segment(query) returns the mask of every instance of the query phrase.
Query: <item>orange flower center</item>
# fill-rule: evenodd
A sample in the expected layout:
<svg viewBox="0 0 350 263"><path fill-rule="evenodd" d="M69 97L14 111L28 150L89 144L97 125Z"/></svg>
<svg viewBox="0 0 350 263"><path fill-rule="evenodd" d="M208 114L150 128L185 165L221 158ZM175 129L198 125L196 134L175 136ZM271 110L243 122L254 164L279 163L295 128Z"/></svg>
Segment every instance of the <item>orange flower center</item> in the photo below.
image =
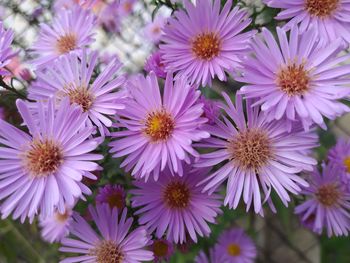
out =
<svg viewBox="0 0 350 263"><path fill-rule="evenodd" d="M195 38L192 43L192 51L195 55L197 58L208 61L213 59L213 58L217 57L220 51L220 44L221 46L220 40L216 34L214 33L202 33L195 37Z"/></svg>
<svg viewBox="0 0 350 263"><path fill-rule="evenodd" d="M168 252L168 244L165 242L161 240L155 240L153 246L153 251L155 256L161 258L167 256Z"/></svg>
<svg viewBox="0 0 350 263"><path fill-rule="evenodd" d="M89 88L83 87L66 87L65 90L66 96L68 96L71 104L75 103L82 107L83 112L85 112L89 110L93 104L94 100L94 97L88 89Z"/></svg>
<svg viewBox="0 0 350 263"><path fill-rule="evenodd" d="M64 54L76 49L77 45L77 40L76 35L72 34L73 33L69 33L63 36L58 39L56 44L56 48L59 53L60 54Z"/></svg>
<svg viewBox="0 0 350 263"><path fill-rule="evenodd" d="M163 141L169 138L173 131L175 126L174 121L171 115L164 110L154 112L148 115L145 125L146 127L144 131L154 142Z"/></svg>
<svg viewBox="0 0 350 263"><path fill-rule="evenodd" d="M312 15L320 18L324 18L328 17L333 14L336 9L338 8L339 4L339 0L307 0L306 3L305 9Z"/></svg>
<svg viewBox="0 0 350 263"><path fill-rule="evenodd" d="M315 195L319 202L325 206L332 206L337 203L340 197L340 194L336 185L334 184L329 184L321 186L320 186L318 190Z"/></svg>
<svg viewBox="0 0 350 263"><path fill-rule="evenodd" d="M305 93L309 88L309 84L310 80L308 72L305 70L303 65L297 65L295 63L291 64L287 65L289 66L282 67L282 68L278 74L277 79L277 84L282 91L288 94L288 96L301 95Z"/></svg>
<svg viewBox="0 0 350 263"><path fill-rule="evenodd" d="M96 262L99 263L122 263L124 258L124 255L120 249L114 242L110 241L102 241L97 247L91 250L90 254L96 256Z"/></svg>
<svg viewBox="0 0 350 263"><path fill-rule="evenodd" d="M166 187L164 193L164 200L167 205L172 208L185 208L188 206L190 198L190 191L187 186L187 185L181 182L170 182Z"/></svg>
<svg viewBox="0 0 350 263"><path fill-rule="evenodd" d="M267 162L271 157L271 150L270 141L267 135L263 132L254 128L253 130L248 130L241 132L228 142L228 149L231 153L231 158L234 163L239 166L245 169L251 169L258 170L267 163Z"/></svg>
<svg viewBox="0 0 350 263"><path fill-rule="evenodd" d="M66 209L64 213L62 214L57 212L55 215L57 221L63 223L68 219L70 215L68 210Z"/></svg>
<svg viewBox="0 0 350 263"><path fill-rule="evenodd" d="M63 161L63 157L62 152L59 146L52 141L47 139L45 140L33 140L32 145L31 143L30 148L25 154L24 160L26 167L33 177L44 177L56 171L59 167Z"/></svg>
<svg viewBox="0 0 350 263"><path fill-rule="evenodd" d="M230 256L239 256L241 252L240 246L234 243L230 244L229 244L227 248L227 251Z"/></svg>
<svg viewBox="0 0 350 263"><path fill-rule="evenodd" d="M348 157L344 160L344 164L347 169L347 172L350 173L350 157Z"/></svg>

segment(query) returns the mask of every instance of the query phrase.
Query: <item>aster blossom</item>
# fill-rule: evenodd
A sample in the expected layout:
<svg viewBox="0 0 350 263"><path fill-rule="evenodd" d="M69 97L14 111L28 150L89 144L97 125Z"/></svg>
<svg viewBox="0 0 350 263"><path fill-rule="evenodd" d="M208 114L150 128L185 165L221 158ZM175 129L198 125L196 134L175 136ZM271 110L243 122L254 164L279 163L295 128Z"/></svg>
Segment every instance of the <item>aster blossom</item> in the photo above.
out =
<svg viewBox="0 0 350 263"><path fill-rule="evenodd" d="M215 245L214 247L209 250L209 258L205 253L205 252L201 250L195 258L194 262L197 263L229 263L229 261L224 261L223 256L223 255L219 253L218 249L218 245Z"/></svg>
<svg viewBox="0 0 350 263"><path fill-rule="evenodd" d="M52 215L56 210L60 213L64 213L66 206L70 207L75 204L75 200L81 197L83 193L91 194L90 190L81 183L83 176L95 179L97 178L90 172L100 168L94 161L102 159L101 155L89 153L99 145L99 140L89 138L94 129L93 127L81 130L88 117L78 107L70 106L66 99L56 111L53 100L49 100L47 107L39 102L37 106L39 118L31 113L26 103L17 99L17 107L29 131L29 135L4 121L0 120L0 139L3 146L0 147L0 199L3 201L0 208L2 214L2 218L6 218L12 211L14 220L20 217L23 222L27 216L32 220L35 214L39 212L44 217Z"/></svg>
<svg viewBox="0 0 350 263"><path fill-rule="evenodd" d="M235 228L226 231L221 234L218 241L217 253L222 257L220 262L227 262L251 263L255 262L255 259L257 255L257 250L255 245L251 238L246 234L243 229L239 228Z"/></svg>
<svg viewBox="0 0 350 263"><path fill-rule="evenodd" d="M118 208L118 211L121 212L125 207L126 194L123 187L120 185L112 185L108 184L102 188L100 188L97 196L96 197L96 202L99 203L106 203L110 205L111 209L114 207Z"/></svg>
<svg viewBox="0 0 350 263"><path fill-rule="evenodd" d="M282 9L275 19L280 20L284 20L291 19L284 27L284 29L289 30L294 26L299 25L301 33L305 32L312 27L316 29L322 42L330 42L335 40L338 38L344 38L349 44L350 40L350 29L349 31L350 21L349 17L350 11L350 3L346 0L298 0L293 2L286 0L263 0L270 7Z"/></svg>
<svg viewBox="0 0 350 263"><path fill-rule="evenodd" d="M342 138L339 138L335 146L330 149L327 156L329 161L332 165L336 165L338 166L346 172L342 173L343 176L342 181L350 188L350 141Z"/></svg>
<svg viewBox="0 0 350 263"><path fill-rule="evenodd" d="M144 66L144 70L149 73L152 71L156 74L157 77L161 78L165 78L166 76L165 66L162 60L161 55L159 51L157 51L150 55L150 56L146 61Z"/></svg>
<svg viewBox="0 0 350 263"><path fill-rule="evenodd" d="M149 242L149 238L146 231L143 227L139 227L134 230L130 231L133 220L132 218L127 218L127 211L125 208L122 212L120 218L118 218L118 208L111 209L108 204L102 204L95 207L89 205L89 212L101 235L98 235L82 217L76 213L73 216L73 221L71 224L71 234L76 238L63 238L60 252L77 253L81 255L77 256L72 256L60 261L60 263L79 262L137 262L149 261L153 259L153 253L144 249Z"/></svg>
<svg viewBox="0 0 350 263"><path fill-rule="evenodd" d="M341 38L328 45L323 45L318 39L316 32L312 29L300 35L300 31L297 27L293 27L288 40L287 33L280 28L277 28L277 42L271 32L264 28L262 32L262 38L256 37L252 43L253 54L245 61L243 75L239 80L248 84L239 90L247 98L257 99L254 105L260 105L262 110L273 119L279 120L284 117L291 121L301 120L306 130L314 123L326 129L323 117L334 119L349 111L349 107L337 100L346 99L350 92L350 88L346 86L350 80L348 76L349 65L340 65L339 63L346 61L350 56L337 56L344 48Z"/></svg>
<svg viewBox="0 0 350 263"><path fill-rule="evenodd" d="M134 181L135 189L130 191L133 196L131 200L133 208L138 208L134 215L139 215L139 223L146 226L150 232L155 231L156 238L160 238L165 234L167 241L181 244L187 241L186 234L195 242L197 242L197 235L202 236L209 236L210 232L208 222L215 223L215 217L221 212L220 207L219 195L215 193L211 195L202 192L203 188L197 185L205 174L206 169L196 169L192 170L190 166L185 166L184 174L180 176L167 171L162 172L157 182L152 178L146 182L142 181Z"/></svg>
<svg viewBox="0 0 350 263"><path fill-rule="evenodd" d="M165 239L157 239L152 241L151 249L154 255L154 262L161 262L165 261L168 262L170 258L173 254L174 252L174 248L173 244Z"/></svg>
<svg viewBox="0 0 350 263"><path fill-rule="evenodd" d="M16 54L16 53L12 51L11 44L13 40L14 36L14 32L13 31L9 29L5 29L2 22L0 22L0 76L3 75L7 75L8 73L6 69L4 69L10 62L11 58L13 58Z"/></svg>
<svg viewBox="0 0 350 263"><path fill-rule="evenodd" d="M37 80L29 89L29 98L35 100L44 100L50 98L55 98L58 102L65 98L69 98L70 103L79 105L83 112L87 112L89 117L87 121L88 126L96 125L99 129L102 135L109 131L105 127L112 127L112 117L116 114L118 110L125 107L121 102L124 95L118 90L124 83L126 77L118 73L122 65L115 57L101 72L96 79L92 81L92 74L97 65L98 52L88 52L84 50L81 57L73 53L59 58L44 70L37 70Z"/></svg>
<svg viewBox="0 0 350 263"><path fill-rule="evenodd" d="M306 181L296 174L304 170L310 171L317 162L312 158L308 156L307 152L317 145L317 137L314 133L295 128L290 133L285 121L268 122L267 116L260 111L258 107L251 107L252 103L249 99L246 103L246 117L241 94L237 95L235 106L227 94L223 93L227 105L220 106L228 116L223 116L223 121L217 120L215 126L207 125L206 129L211 133L212 137L200 143L201 147L213 149L211 152L202 154L199 162L194 165L201 167L211 167L218 164L224 165L202 181L201 184L205 184L204 191L214 192L228 177L226 196L223 204L235 209L242 197L247 206L247 211L253 203L255 213L262 213L262 194L265 200L268 200L273 189L287 207L290 197L287 190L294 194L299 194L302 186L307 186Z"/></svg>
<svg viewBox="0 0 350 263"><path fill-rule="evenodd" d="M205 123L207 120L201 116L203 112L202 105L196 102L201 92L190 86L184 78L179 79L174 82L172 74L169 73L165 81L164 90L162 96L155 75L152 71L145 79L142 75L135 77L134 81L130 81L127 85L131 97L125 100L125 104L129 106L118 112L118 127L127 129L111 133L111 136L118 139L110 143L112 153L114 157L127 156L121 165L128 171L132 170L132 175L141 178L147 179L152 173L156 181L160 172L167 167L172 171L176 173L182 174L182 162L191 163L190 156L199 157L199 155L192 146L192 142L201 140L203 138L210 137L208 133L200 129L201 124Z"/></svg>
<svg viewBox="0 0 350 263"><path fill-rule="evenodd" d="M325 228L329 237L334 236L339 236L343 235L347 236L350 229L350 195L345 186L341 180L342 174L345 171L338 166L331 164L321 166L323 169L321 173L315 169L313 173L308 178L310 182L310 186L303 189L303 193L307 198L307 200L295 208L295 213L299 215L303 221L307 222L309 226L312 224L312 230L320 235Z"/></svg>
<svg viewBox="0 0 350 263"><path fill-rule="evenodd" d="M164 33L161 39L164 43L160 45L160 50L167 70L175 71L179 76L185 76L193 83L205 85L210 84L212 79L216 76L221 80L226 80L225 72L230 72L240 65L241 58L249 49L249 42L255 31L243 33L241 32L248 27L251 22L247 17L247 13L236 7L231 11L232 1L228 0L220 12L221 0L198 0L194 6L190 1L185 0L184 3L185 10L175 12L174 17L168 19L168 23L164 27Z"/></svg>
<svg viewBox="0 0 350 263"><path fill-rule="evenodd" d="M93 42L93 30L96 24L96 17L88 10L77 5L70 9L63 9L59 11L57 17L55 17L51 26L46 24L41 24L40 29L39 36L32 48L32 54L36 57L32 62L33 65L37 67L43 66L64 54L72 52L81 52L82 49Z"/></svg>
<svg viewBox="0 0 350 263"><path fill-rule="evenodd" d="M41 234L44 240L51 243L61 241L61 238L62 239L69 234L69 227L72 220L72 209L67 207L63 213L61 213L57 211L53 214L51 216L45 217L40 217L39 226L40 224L41 230Z"/></svg>

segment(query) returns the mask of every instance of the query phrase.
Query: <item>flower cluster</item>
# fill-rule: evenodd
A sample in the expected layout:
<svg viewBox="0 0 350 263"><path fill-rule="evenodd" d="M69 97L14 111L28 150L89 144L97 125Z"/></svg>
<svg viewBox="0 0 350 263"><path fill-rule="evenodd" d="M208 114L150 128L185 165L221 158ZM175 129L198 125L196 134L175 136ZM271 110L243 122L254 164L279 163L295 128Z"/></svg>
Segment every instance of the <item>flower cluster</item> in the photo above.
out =
<svg viewBox="0 0 350 263"><path fill-rule="evenodd" d="M29 49L28 65L20 76L9 74L10 64L19 53L13 52L14 32L0 21L0 86L18 96L15 105L22 120L0 118L0 212L2 220L8 217L32 223L37 216L43 239L48 242L61 242L60 251L68 254L60 263L77 262L113 263L169 260L176 251L185 250L210 237L213 224L222 224L224 211L236 210L251 211L251 216L264 216L267 209L277 214L276 201L287 207L296 203L294 210L304 226L319 234L326 230L328 236L348 235L350 228L350 142L341 138L324 159L314 153L321 142L317 132L330 133L327 124L349 112L350 78L349 54L344 53L350 42L350 1L282 0L263 0L268 6L282 9L276 20L292 19L283 26L274 28L259 28L249 17L250 12L242 8L243 3L233 6L232 1L209 0L183 1L183 5L175 1L166 1L167 6L177 10L168 15L154 12L156 18L143 27L141 34L152 46L152 52L143 65L144 73L131 74L122 56L99 51L96 39L102 31L112 37L122 37L123 20L140 7L135 0L108 1L72 0L56 0L52 7L55 12L53 18L40 25L37 39ZM194 260L199 263L253 262L258 254L254 241L240 228L224 229L217 242L209 251L201 250ZM25 85L23 91L12 84L16 79Z"/></svg>

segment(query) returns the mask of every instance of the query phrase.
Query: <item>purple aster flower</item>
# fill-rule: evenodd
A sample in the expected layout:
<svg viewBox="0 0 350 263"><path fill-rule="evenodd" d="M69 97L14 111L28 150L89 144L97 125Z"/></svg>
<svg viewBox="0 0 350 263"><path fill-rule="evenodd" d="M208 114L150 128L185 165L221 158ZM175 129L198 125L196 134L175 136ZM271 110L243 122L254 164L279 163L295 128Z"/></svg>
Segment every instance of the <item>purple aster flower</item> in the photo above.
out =
<svg viewBox="0 0 350 263"><path fill-rule="evenodd" d="M106 4L103 8L98 17L98 23L102 25L102 26L107 32L118 33L120 32L121 20L121 18L119 12L120 1L119 0L115 0L115 1Z"/></svg>
<svg viewBox="0 0 350 263"><path fill-rule="evenodd" d="M349 111L348 106L336 100L346 98L350 93L350 88L346 86L350 80L348 76L349 66L338 64L349 59L348 55L338 57L339 52L344 49L340 39L326 46L322 45L318 40L316 32L312 30L300 35L298 27L293 27L288 41L286 32L277 27L278 42L275 40L271 32L266 29L262 31L263 42L258 36L253 42L252 47L255 53L244 62L244 76L239 80L248 84L240 89L247 98L255 98L259 100L253 105L261 105L261 109L272 119L280 120L283 116L292 121L301 120L306 130L313 122L326 129L322 116L333 119Z"/></svg>
<svg viewBox="0 0 350 263"><path fill-rule="evenodd" d="M149 73L152 71L156 74L157 77L165 79L166 75L165 69L165 65L164 65L159 51L152 53L151 55L146 61L145 65L144 66L144 70Z"/></svg>
<svg viewBox="0 0 350 263"><path fill-rule="evenodd" d="M154 262L164 262L162 261L168 262L171 256L173 255L174 251L174 247L172 243L164 239L155 239L157 240L153 240L153 242L151 246L152 249L151 249L154 255Z"/></svg>
<svg viewBox="0 0 350 263"><path fill-rule="evenodd" d="M99 189L99 193L96 197L96 202L99 203L106 203L110 205L111 209L114 207L118 208L118 211L121 212L125 207L125 203L126 195L123 187L119 185L111 185L109 184Z"/></svg>
<svg viewBox="0 0 350 263"><path fill-rule="evenodd" d="M154 43L154 44L158 44L161 38L163 32L163 28L167 20L167 19L160 15L157 15L154 20L147 24L144 29L144 34L147 40L148 40Z"/></svg>
<svg viewBox="0 0 350 263"><path fill-rule="evenodd" d="M220 114L220 107L219 109L220 102L215 101L211 99L209 99L205 98L203 95L199 98L199 102L204 104L203 108L204 112L203 113L203 117L207 118L208 120L207 124L214 125L217 119L219 118Z"/></svg>
<svg viewBox="0 0 350 263"><path fill-rule="evenodd" d="M120 0L119 3L120 3L119 6L118 11L120 16L126 16L133 12L134 6L137 1L138 0Z"/></svg>
<svg viewBox="0 0 350 263"><path fill-rule="evenodd" d="M223 232L219 238L218 243L217 253L222 256L221 262L251 263L255 262L255 259L257 255L257 251L256 247L254 243L250 237L244 233L244 229L236 228Z"/></svg>
<svg viewBox="0 0 350 263"><path fill-rule="evenodd" d="M8 71L4 68L10 63L11 59L18 53L13 52L11 46L14 37L14 33L11 29L5 30L5 29L2 22L0 22L0 76L8 75Z"/></svg>
<svg viewBox="0 0 350 263"><path fill-rule="evenodd" d="M76 213L72 216L74 220L71 224L71 233L77 238L64 238L61 243L63 245L60 249L61 252L76 253L80 254L80 256L69 257L59 262L61 263L82 262L133 262L137 263L143 261L149 261L153 259L153 253L145 249L150 240L145 229L141 226L131 232L130 230L133 220L132 218L127 218L127 211L125 208L118 220L118 208L110 209L109 205L103 204L95 207L89 206L90 213L101 235L98 235L81 216Z"/></svg>
<svg viewBox="0 0 350 263"><path fill-rule="evenodd" d="M349 17L350 11L350 3L346 0L298 0L292 2L288 0L263 0L268 6L283 9L277 16L276 19L281 20L292 19L283 28L289 30L294 26L298 25L302 34L310 28L315 28L319 35L322 41L330 42L335 40L340 37L345 39L348 42L350 42L350 21Z"/></svg>
<svg viewBox="0 0 350 263"><path fill-rule="evenodd" d="M37 41L34 44L32 48L33 49L32 54L37 57L31 62L38 67L54 60L63 54L66 54L70 52L79 52L94 41L92 32L96 23L96 20L93 14L88 10L84 9L79 6L75 6L74 8L67 10L61 10L58 14L58 16L54 18L52 25L42 24Z"/></svg>
<svg viewBox="0 0 350 263"><path fill-rule="evenodd" d="M345 235L347 236L350 229L350 195L345 186L341 181L341 177L343 172L345 171L338 166L330 164L328 165L323 165L323 169L322 173L316 170L308 178L310 182L310 186L304 189L303 194L307 195L307 200L303 203L295 208L295 213L301 215L303 222L314 216L313 223L313 231L320 235L325 227L329 237L333 235L338 236Z"/></svg>
<svg viewBox="0 0 350 263"><path fill-rule="evenodd" d="M112 127L112 122L111 118L116 114L117 110L124 108L121 102L122 93L116 91L124 84L125 76L118 76L118 72L122 65L116 59L109 63L103 71L99 74L95 80L91 83L92 74L97 64L98 52L92 52L89 54L84 50L81 58L74 54L63 56L56 60L51 66L36 72L37 76L37 81L33 84L29 90L29 98L36 100L45 99L53 97L59 101L67 97L72 104L74 103L79 105L83 111L88 113L89 118L87 124L91 127L93 123L98 127L102 135L109 131L104 127Z"/></svg>
<svg viewBox="0 0 350 263"><path fill-rule="evenodd" d="M188 235L195 242L197 242L197 235L202 236L209 236L211 230L206 222L215 223L215 217L221 212L220 207L221 203L220 196L214 193L210 195L202 192L203 187L197 185L205 175L206 169L192 169L191 166L184 166L184 175L173 174L167 170L162 172L157 182L152 177L148 182L140 181L135 181L134 185L138 188L130 191L134 195L132 198L132 207L140 207L135 213L135 215L140 215L139 224L146 224L147 229L151 232L155 231L155 235L160 239L166 232L166 239L177 244L186 242Z"/></svg>
<svg viewBox="0 0 350 263"><path fill-rule="evenodd" d="M132 97L125 100L126 108L118 112L120 117L118 127L122 127L127 129L112 133L112 136L119 139L110 143L112 153L114 157L128 156L121 165L121 167L126 167L127 172L132 169L132 175L142 178L148 178L152 172L156 181L160 171L164 170L166 166L176 173L182 174L182 161L190 163L190 156L199 157L199 154L192 148L192 142L197 141L209 137L209 133L201 130L200 127L207 120L201 117L203 112L202 105L196 102L201 93L188 83L185 79L181 78L173 82L172 74L168 74L165 82L163 95L162 96L155 75L153 72L145 78L141 76L136 77L133 82L129 82L128 89Z"/></svg>
<svg viewBox="0 0 350 263"><path fill-rule="evenodd" d="M334 147L330 149L328 155L328 159L331 164L336 165L343 169L345 172L341 174L343 174L343 178L341 178L344 184L346 184L349 188L350 190L350 141L348 141L344 139L339 139L337 143Z"/></svg>
<svg viewBox="0 0 350 263"><path fill-rule="evenodd" d="M162 40L165 43L159 46L167 69L178 73L178 75L187 77L193 83L205 85L210 84L212 79L217 75L220 80L226 80L225 71L231 71L240 64L242 55L246 53L249 49L249 42L255 31L244 33L241 32L250 25L251 20L247 18L246 12L236 7L231 11L232 1L228 0L220 13L221 0L197 0L195 6L187 0L184 1L185 10L176 11L174 18L170 18L167 25L165 25Z"/></svg>
<svg viewBox="0 0 350 263"><path fill-rule="evenodd" d="M235 106L231 101L228 95L223 93L227 105L221 106L228 116L223 116L223 121L217 119L216 126L208 125L205 127L213 136L200 144L200 146L215 149L211 152L202 154L199 162L194 165L201 167L211 167L220 163L224 165L201 182L206 184L204 191L212 192L223 182L228 178L226 197L224 203L235 209L238 205L242 195L248 211L253 202L255 213L262 213L262 189L264 200L268 200L272 189L276 192L286 206L290 200L287 190L294 194L299 194L301 190L300 186L309 185L297 174L303 170L311 171L317 163L315 159L309 157L307 151L317 146L317 134L294 128L290 133L284 120L268 122L266 115L261 112L258 107L251 107L252 102L248 100L246 104L246 117L241 95L237 95Z"/></svg>
<svg viewBox="0 0 350 263"><path fill-rule="evenodd" d="M40 217L40 221L39 223L41 228L41 234L44 240L51 243L60 241L69 234L69 227L72 220L72 211L70 208L66 208L64 212L62 213L61 213L57 211L53 214L47 217Z"/></svg>
<svg viewBox="0 0 350 263"><path fill-rule="evenodd" d="M87 115L82 113L79 107L70 106L68 100L64 100L55 112L54 103L51 99L46 106L41 103L37 103L38 117L34 117L25 103L17 99L17 107L30 134L24 132L0 119L0 138L2 146L0 150L0 197L3 201L0 208L2 214L2 218L6 218L12 211L14 220L20 217L23 222L27 216L32 220L35 214L39 212L44 217L52 215L56 208L59 213L64 213L66 207L72 207L76 199L81 197L83 193L91 193L88 188L81 183L82 177L96 178L90 171L96 170L99 166L94 161L102 159L102 155L89 153L99 145L98 140L89 138L94 130L94 127L81 129L86 121Z"/></svg>

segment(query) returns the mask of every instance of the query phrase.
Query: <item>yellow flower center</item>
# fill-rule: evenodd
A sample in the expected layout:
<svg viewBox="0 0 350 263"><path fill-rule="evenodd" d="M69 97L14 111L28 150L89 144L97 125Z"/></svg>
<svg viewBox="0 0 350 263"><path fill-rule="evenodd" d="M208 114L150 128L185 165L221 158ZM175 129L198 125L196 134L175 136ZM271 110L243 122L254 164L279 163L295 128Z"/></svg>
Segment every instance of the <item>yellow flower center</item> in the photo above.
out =
<svg viewBox="0 0 350 263"><path fill-rule="evenodd" d="M231 158L234 163L240 167L246 169L251 169L258 170L267 163L268 159L270 159L272 154L271 151L270 141L267 135L262 131L256 129L248 130L241 132L228 142L228 149L231 153Z"/></svg>
<svg viewBox="0 0 350 263"><path fill-rule="evenodd" d="M202 33L195 37L195 38L192 42L192 51L195 55L196 57L200 59L209 61L218 56L218 55L220 51L221 45L219 37L214 33Z"/></svg>
<svg viewBox="0 0 350 263"><path fill-rule="evenodd" d="M75 103L79 105L82 109L84 113L85 112L89 110L93 104L94 100L94 96L91 93L88 88L84 87L68 87L68 86L63 89L67 97L68 95L71 104Z"/></svg>
<svg viewBox="0 0 350 263"><path fill-rule="evenodd" d="M349 172L350 174L350 157L347 157L344 161L344 165L346 166L348 174Z"/></svg>
<svg viewBox="0 0 350 263"><path fill-rule="evenodd" d="M318 190L315 195L319 202L325 206L332 206L337 203L340 197L340 194L336 185L334 184L325 184L327 185L320 186L318 189Z"/></svg>
<svg viewBox="0 0 350 263"><path fill-rule="evenodd" d="M340 0L307 0L306 3L305 9L312 15L320 18L324 18L328 17L333 14L336 9L338 8Z"/></svg>
<svg viewBox="0 0 350 263"><path fill-rule="evenodd" d="M163 141L169 138L173 131L175 126L174 121L171 115L164 110L154 112L148 115L145 125L146 127L144 131L154 142Z"/></svg>
<svg viewBox="0 0 350 263"><path fill-rule="evenodd" d="M77 39L75 34L69 33L59 38L56 43L56 48L59 53L60 54L64 54L76 49L77 45Z"/></svg>
<svg viewBox="0 0 350 263"><path fill-rule="evenodd" d="M33 177L44 177L56 171L59 167L63 161L63 157L62 152L60 148L57 144L50 140L33 140L31 145L30 145L29 149L25 154L24 159L25 165L27 169Z"/></svg>
<svg viewBox="0 0 350 263"><path fill-rule="evenodd" d="M185 208L188 206L190 198L190 191L185 183L179 182L170 182L166 187L164 193L164 200L167 205L172 208Z"/></svg>
<svg viewBox="0 0 350 263"><path fill-rule="evenodd" d="M300 95L304 94L309 88L309 84L310 80L308 72L305 70L303 65L297 65L294 63L292 64L287 65L289 66L282 67L277 77L277 84L281 90L287 94L288 94L288 96Z"/></svg>
<svg viewBox="0 0 350 263"><path fill-rule="evenodd" d="M227 248L227 251L229 255L235 257L235 256L239 256L241 252L240 246L234 243L230 244L229 244Z"/></svg>

